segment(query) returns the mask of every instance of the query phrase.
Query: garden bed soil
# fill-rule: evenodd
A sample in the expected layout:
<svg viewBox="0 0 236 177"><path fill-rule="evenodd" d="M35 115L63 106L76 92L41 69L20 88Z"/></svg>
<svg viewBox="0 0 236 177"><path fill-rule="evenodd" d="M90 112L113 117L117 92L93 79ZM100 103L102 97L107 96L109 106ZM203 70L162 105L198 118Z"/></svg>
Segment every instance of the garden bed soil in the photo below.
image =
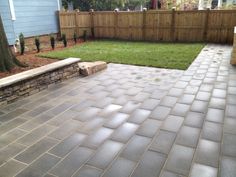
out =
<svg viewBox="0 0 236 177"><path fill-rule="evenodd" d="M36 46L29 46L30 49L31 47L31 51L27 51L24 55L16 54L17 59L23 63L27 64L27 67L17 67L13 68L10 72L0 72L0 79L5 77L9 76L25 71L42 66L58 61L58 60L55 59L45 58L37 56L38 54L47 52L52 51L51 46L46 43L41 43L41 49L40 53L37 53L35 47ZM55 50L62 50L64 47L62 43L63 42L57 42ZM68 40L68 44L67 48L69 48L75 46L74 41L70 40L69 42ZM81 45L82 41L78 41L76 45Z"/></svg>

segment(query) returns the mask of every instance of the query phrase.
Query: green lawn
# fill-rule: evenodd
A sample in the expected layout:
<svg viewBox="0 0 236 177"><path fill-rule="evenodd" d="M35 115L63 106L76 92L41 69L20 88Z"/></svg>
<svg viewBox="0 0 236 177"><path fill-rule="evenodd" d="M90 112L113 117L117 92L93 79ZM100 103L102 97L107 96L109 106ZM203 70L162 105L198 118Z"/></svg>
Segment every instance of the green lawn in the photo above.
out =
<svg viewBox="0 0 236 177"><path fill-rule="evenodd" d="M62 59L73 57L81 58L83 62L84 61L95 61L100 60L108 62L118 63L147 66L151 66L163 68L178 69L187 69L188 67L196 57L204 46L204 44L198 44L166 43L160 43L138 42L115 41L103 40L95 41L89 42L70 48L65 49L60 51L54 51L47 53L41 54L40 56L51 58Z"/></svg>

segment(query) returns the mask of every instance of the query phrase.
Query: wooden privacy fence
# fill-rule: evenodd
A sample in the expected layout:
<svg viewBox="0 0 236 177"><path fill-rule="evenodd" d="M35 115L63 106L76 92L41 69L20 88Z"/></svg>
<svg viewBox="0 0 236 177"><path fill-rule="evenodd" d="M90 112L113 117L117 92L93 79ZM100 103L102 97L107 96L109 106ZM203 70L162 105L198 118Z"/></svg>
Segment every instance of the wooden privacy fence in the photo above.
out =
<svg viewBox="0 0 236 177"><path fill-rule="evenodd" d="M88 35L94 34L94 38L109 38L131 40L158 41L168 41L191 42L202 42L225 43L232 43L234 34L233 30L236 25L236 10L212 10L190 11L176 11L174 10L170 11L154 11L132 12L59 12L60 28L61 33L65 33L71 39L76 31L78 36L82 36L85 29Z"/></svg>

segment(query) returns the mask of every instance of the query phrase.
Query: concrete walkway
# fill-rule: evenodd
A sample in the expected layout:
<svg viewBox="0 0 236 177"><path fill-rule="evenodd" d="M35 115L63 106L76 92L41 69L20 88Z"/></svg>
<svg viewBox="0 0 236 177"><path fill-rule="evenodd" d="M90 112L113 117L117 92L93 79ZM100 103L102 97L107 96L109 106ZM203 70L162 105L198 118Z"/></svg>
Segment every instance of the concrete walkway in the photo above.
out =
<svg viewBox="0 0 236 177"><path fill-rule="evenodd" d="M110 64L107 70L91 77L73 79L54 86L46 90L0 109L0 177L34 177L39 176L56 177L140 177L236 177L236 69L229 64L232 47L216 45L207 45L187 71L171 70L114 64Z"/></svg>

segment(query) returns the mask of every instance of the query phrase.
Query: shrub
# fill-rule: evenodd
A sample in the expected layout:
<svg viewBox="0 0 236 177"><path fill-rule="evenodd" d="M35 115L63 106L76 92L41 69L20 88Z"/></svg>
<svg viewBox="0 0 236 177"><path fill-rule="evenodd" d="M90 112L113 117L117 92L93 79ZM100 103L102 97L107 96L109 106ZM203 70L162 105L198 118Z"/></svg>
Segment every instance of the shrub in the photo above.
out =
<svg viewBox="0 0 236 177"><path fill-rule="evenodd" d="M76 45L77 42L77 36L76 31L73 36L73 38Z"/></svg>
<svg viewBox="0 0 236 177"><path fill-rule="evenodd" d="M66 34L62 34L62 40L65 48L66 46L67 48L67 41Z"/></svg>
<svg viewBox="0 0 236 177"><path fill-rule="evenodd" d="M85 29L83 33L83 39L85 43L87 40L87 31Z"/></svg>
<svg viewBox="0 0 236 177"><path fill-rule="evenodd" d="M53 35L51 35L50 38L50 43L53 50L55 49L55 39Z"/></svg>
<svg viewBox="0 0 236 177"><path fill-rule="evenodd" d="M23 55L25 50L25 41L23 33L20 33L19 37L20 45L21 55Z"/></svg>
<svg viewBox="0 0 236 177"><path fill-rule="evenodd" d="M35 43L37 50L38 54L40 51L40 41L39 37L36 37L35 39Z"/></svg>

